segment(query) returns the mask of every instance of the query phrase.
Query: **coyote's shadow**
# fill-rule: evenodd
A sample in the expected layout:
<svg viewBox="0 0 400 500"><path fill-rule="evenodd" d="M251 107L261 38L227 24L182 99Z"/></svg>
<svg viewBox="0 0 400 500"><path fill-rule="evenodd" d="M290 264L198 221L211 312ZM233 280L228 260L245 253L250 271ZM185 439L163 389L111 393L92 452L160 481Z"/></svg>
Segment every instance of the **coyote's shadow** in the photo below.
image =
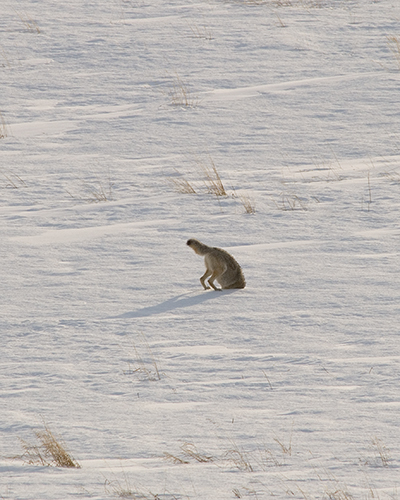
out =
<svg viewBox="0 0 400 500"><path fill-rule="evenodd" d="M225 290L221 292L212 292L212 291L196 293L197 294L190 293L182 294L171 298L157 305L147 307L134 311L127 312L113 318L133 318L146 317L159 314L178 309L189 307L206 302L206 301L225 297L229 294L233 293L236 290Z"/></svg>

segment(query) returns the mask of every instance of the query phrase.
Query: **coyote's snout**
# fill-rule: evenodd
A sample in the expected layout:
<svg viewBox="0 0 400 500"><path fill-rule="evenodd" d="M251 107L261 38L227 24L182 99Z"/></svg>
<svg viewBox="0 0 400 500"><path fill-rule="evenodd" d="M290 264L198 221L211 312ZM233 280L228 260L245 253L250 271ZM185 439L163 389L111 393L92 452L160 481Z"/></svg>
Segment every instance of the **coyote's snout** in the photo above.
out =
<svg viewBox="0 0 400 500"><path fill-rule="evenodd" d="M187 244L198 254L204 256L206 271L200 279L200 281L205 290L211 288L205 284L205 280L210 276L207 283L215 290L240 288L244 288L246 284L245 279L240 266L238 263L229 253L222 249L208 246L195 239L188 239ZM216 287L213 280L217 280L221 287L221 289Z"/></svg>

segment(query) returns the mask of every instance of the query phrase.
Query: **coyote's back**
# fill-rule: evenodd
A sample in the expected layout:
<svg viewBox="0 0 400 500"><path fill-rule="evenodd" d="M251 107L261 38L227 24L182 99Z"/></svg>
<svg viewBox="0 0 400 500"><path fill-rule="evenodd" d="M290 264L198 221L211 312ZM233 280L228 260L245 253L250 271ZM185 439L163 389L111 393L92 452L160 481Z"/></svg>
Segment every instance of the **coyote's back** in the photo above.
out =
<svg viewBox="0 0 400 500"><path fill-rule="evenodd" d="M208 283L214 290L221 290L214 285L214 279L220 284L222 289L227 289L244 288L246 284L242 270L238 262L229 253L222 249L208 246L195 239L188 239L187 244L198 254L204 256L206 271L200 279L202 286L206 289L211 288L205 284L205 281L209 276Z"/></svg>

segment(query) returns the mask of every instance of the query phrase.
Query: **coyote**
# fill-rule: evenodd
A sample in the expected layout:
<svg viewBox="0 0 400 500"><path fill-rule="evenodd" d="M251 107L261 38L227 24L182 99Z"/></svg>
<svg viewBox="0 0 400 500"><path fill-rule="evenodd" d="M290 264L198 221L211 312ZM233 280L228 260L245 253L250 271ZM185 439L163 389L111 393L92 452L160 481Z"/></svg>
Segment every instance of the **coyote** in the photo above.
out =
<svg viewBox="0 0 400 500"><path fill-rule="evenodd" d="M205 259L206 272L204 274L200 279L200 281L205 290L211 287L215 290L240 288L244 288L246 284L245 279L240 266L238 263L229 253L222 249L208 246L195 239L189 239L187 243L197 254L204 255ZM222 288L218 288L213 284L216 279ZM210 277L208 281L209 287L205 283L205 279Z"/></svg>

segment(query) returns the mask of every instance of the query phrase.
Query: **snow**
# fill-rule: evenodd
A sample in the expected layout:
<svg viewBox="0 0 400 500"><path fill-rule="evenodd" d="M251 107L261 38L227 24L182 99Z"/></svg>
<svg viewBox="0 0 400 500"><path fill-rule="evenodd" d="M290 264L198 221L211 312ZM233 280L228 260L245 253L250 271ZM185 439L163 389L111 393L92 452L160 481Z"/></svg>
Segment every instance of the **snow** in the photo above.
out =
<svg viewBox="0 0 400 500"><path fill-rule="evenodd" d="M0 33L0 173L1 331L0 498L21 500L87 498L230 499L234 498L359 499L399 499L400 314L399 213L400 170L399 101L400 68L387 37L399 36L400 4L393 0L185 1L116 0L105 2L7 0L1 8ZM190 236L230 251L242 266L248 286L242 290L216 292L202 290L203 261L185 243ZM26 464L20 439L33 443L44 422L62 440L81 468L71 469ZM215 164L228 196L208 194L203 171ZM175 180L188 180L197 194L179 193ZM244 212L244 198L256 207L254 215Z"/></svg>

